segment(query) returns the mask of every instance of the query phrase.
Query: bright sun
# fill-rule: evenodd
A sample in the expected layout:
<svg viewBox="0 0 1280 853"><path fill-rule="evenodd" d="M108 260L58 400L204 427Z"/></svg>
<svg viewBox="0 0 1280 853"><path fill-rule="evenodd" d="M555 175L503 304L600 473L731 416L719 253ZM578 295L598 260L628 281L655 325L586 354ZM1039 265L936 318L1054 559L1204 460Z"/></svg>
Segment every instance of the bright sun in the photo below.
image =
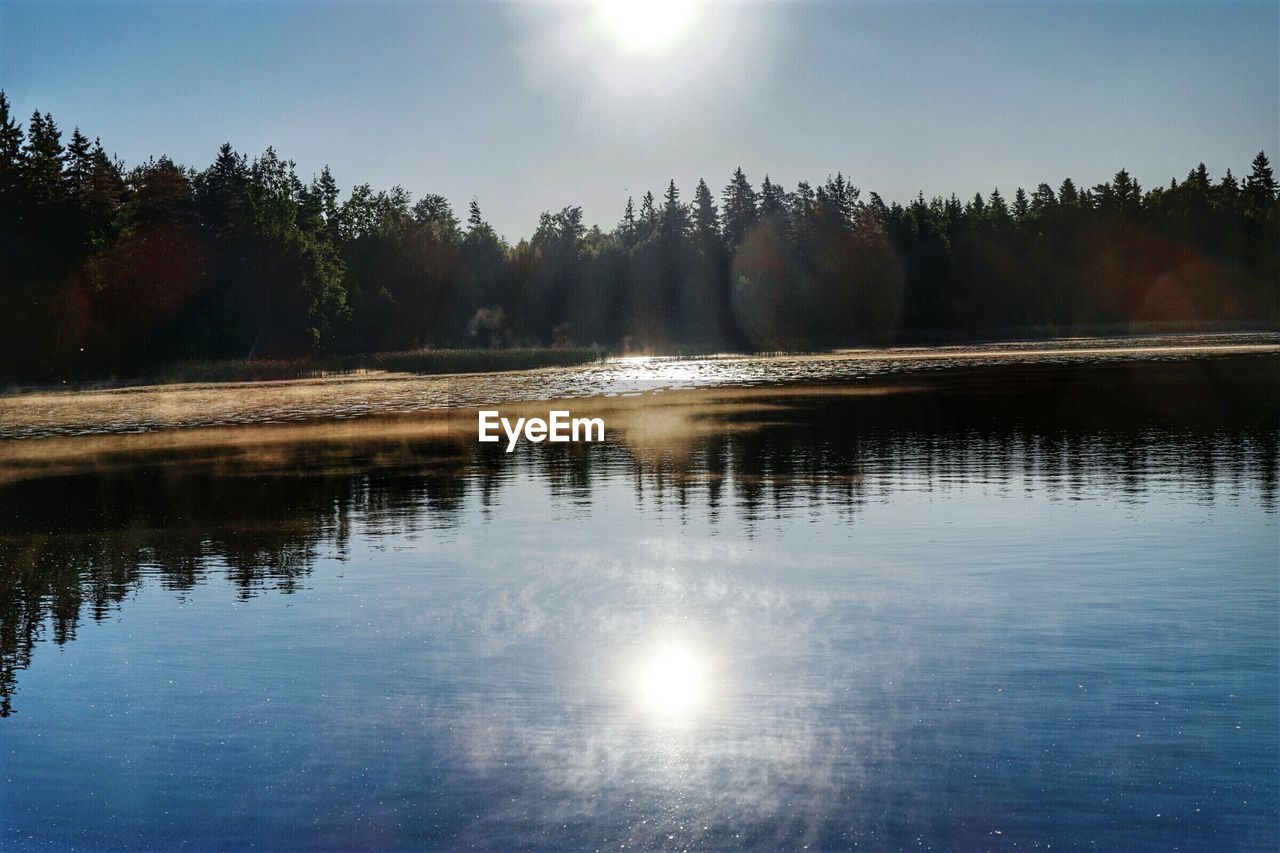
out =
<svg viewBox="0 0 1280 853"><path fill-rule="evenodd" d="M698 14L698 3L693 0L597 0L597 18L602 29L624 50L635 52L656 52L672 46L690 29Z"/></svg>
<svg viewBox="0 0 1280 853"><path fill-rule="evenodd" d="M687 714L701 703L705 690L705 679L703 668L697 658L681 646L669 646L659 650L646 661L640 674L639 689L642 701L652 712L665 716L671 716Z"/></svg>

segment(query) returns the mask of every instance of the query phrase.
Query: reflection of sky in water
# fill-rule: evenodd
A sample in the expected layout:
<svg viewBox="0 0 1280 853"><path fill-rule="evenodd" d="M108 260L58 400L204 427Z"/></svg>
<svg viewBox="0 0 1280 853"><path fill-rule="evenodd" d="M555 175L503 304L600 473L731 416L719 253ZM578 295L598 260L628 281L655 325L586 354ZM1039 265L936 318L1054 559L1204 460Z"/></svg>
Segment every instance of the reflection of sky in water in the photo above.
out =
<svg viewBox="0 0 1280 853"><path fill-rule="evenodd" d="M84 619L73 643L42 646L19 674L14 716L0 720L0 842L169 847L190 837L216 848L273 845L487 848L702 847L928 848L1046 847L1267 848L1280 821L1280 592L1274 431L1197 435L1113 418L1096 429L1046 415L1044 423L990 434L962 400L942 425L940 404L911 396L900 418L871 407L857 436L779 427L746 436L715 477L697 444L679 489L617 447L590 449L593 466L575 475L570 458L523 450L497 464L498 487L481 485L482 468L463 469L451 512L408 475L340 519L326 505L312 521L342 540L321 537L295 592L243 596L217 572L183 589L170 568L137 587L101 622ZM204 560L253 533L243 521L208 529ZM148 532L125 524L112 540L145 555ZM833 446L857 442L858 453L834 456Z"/></svg>
<svg viewBox="0 0 1280 853"><path fill-rule="evenodd" d="M1088 834L1106 848L1138 831L1154 843L1218 836L1234 843L1267 838L1276 821L1276 521L1248 491L1207 504L1176 484L1155 487L1138 506L1096 495L1065 501L1028 479L927 486L907 475L848 516L818 500L802 500L748 532L731 512L712 525L702 513L638 498L627 472L615 468L598 476L589 503L553 491L535 470L517 475L497 507L468 506L454 526L438 531L391 517L358 522L343 562L324 557L300 592L239 600L217 582L176 594L149 584L107 622L83 626L79 640L37 659L22 678L20 712L0 725L7 767L22 780L4 785L0 814L11 828L83 831L82 842L137 838L162 846L193 834L232 847L255 832L285 843L507 845L514 833L535 845L900 845L918 836L944 846L993 845L998 839L1072 845Z"/></svg>

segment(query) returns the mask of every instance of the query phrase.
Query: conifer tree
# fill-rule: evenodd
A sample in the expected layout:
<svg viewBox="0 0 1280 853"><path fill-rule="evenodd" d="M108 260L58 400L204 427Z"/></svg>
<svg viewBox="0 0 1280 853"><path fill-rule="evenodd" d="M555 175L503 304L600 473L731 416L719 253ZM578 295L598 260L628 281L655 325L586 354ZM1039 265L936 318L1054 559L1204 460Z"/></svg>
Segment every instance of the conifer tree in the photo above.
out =
<svg viewBox="0 0 1280 853"><path fill-rule="evenodd" d="M663 233L670 240L678 240L684 238L689 226L688 210L680 203L678 190L672 178L665 194L661 220Z"/></svg>
<svg viewBox="0 0 1280 853"><path fill-rule="evenodd" d="M719 240L719 229L718 212L711 193L705 180L700 179L695 191L693 206L693 230L700 243L705 243Z"/></svg>
<svg viewBox="0 0 1280 853"><path fill-rule="evenodd" d="M759 215L762 220L777 220L785 216L787 211L786 194L782 187L772 182L768 174L766 174L761 185L759 204Z"/></svg>
<svg viewBox="0 0 1280 853"><path fill-rule="evenodd" d="M4 91L0 89L0 217L17 214L6 214L2 211L12 211L16 208L18 194L21 190L23 133L22 126L11 116L11 108Z"/></svg>
<svg viewBox="0 0 1280 853"><path fill-rule="evenodd" d="M73 133L66 149L66 169L64 175L68 188L69 194L73 197L78 197L83 193L89 182L92 169L90 143L77 126L73 129Z"/></svg>
<svg viewBox="0 0 1280 853"><path fill-rule="evenodd" d="M27 142L24 148L24 168L28 193L37 204L46 205L60 201L64 195L62 174L65 156L60 133L50 114L41 115L37 110L28 122Z"/></svg>
<svg viewBox="0 0 1280 853"><path fill-rule="evenodd" d="M1214 184L1205 165L1146 193L1125 169L1083 193L1070 178L1004 199L998 189L964 204L957 196L917 196L905 206L871 193L867 204L843 172L788 193L766 175L757 195L739 167L719 198L700 180L688 205L670 180L662 203L647 191L610 232L585 227L580 206L543 214L532 239L510 247L495 234L473 199L461 224L443 196L355 186L344 201L328 167L304 186L293 163L269 149L251 163L225 143L202 172L161 156L127 171L77 126L64 148L54 117L36 110L25 130L0 94L0 380L41 381L144 370L176 359L305 354L319 347L362 352L430 345L616 343L629 336L641 346L838 345L868 336L882 340L941 330L951 334L1025 325L1189 320L1207 323L1280 320L1280 199L1270 161L1260 152L1243 182L1230 169Z"/></svg>
<svg viewBox="0 0 1280 853"><path fill-rule="evenodd" d="M722 231L726 246L731 252L736 249L757 221L758 215L756 193L748 181L742 169L738 166L722 195Z"/></svg>
<svg viewBox="0 0 1280 853"><path fill-rule="evenodd" d="M1037 212L1053 207L1056 203L1056 196L1050 184L1041 182L1030 199L1030 211Z"/></svg>
<svg viewBox="0 0 1280 853"><path fill-rule="evenodd" d="M646 228L646 232L652 231L657 225L658 217L655 199L651 191L646 191L642 199L640 219Z"/></svg>
<svg viewBox="0 0 1280 853"><path fill-rule="evenodd" d="M1245 184L1249 215L1255 218L1262 218L1270 215L1277 199L1277 185L1268 159L1264 152L1259 152L1252 162L1250 175Z"/></svg>
<svg viewBox="0 0 1280 853"><path fill-rule="evenodd" d="M90 171L88 183L82 193L81 200L88 218L90 231L89 236L92 241L100 243L119 230L119 211L125 188L120 166L109 158L102 147L100 141L96 138L90 153Z"/></svg>
<svg viewBox="0 0 1280 853"><path fill-rule="evenodd" d="M1073 180L1067 176L1062 182L1059 188L1058 195L1059 202L1064 206L1071 207L1077 206L1080 202L1080 196Z"/></svg>
<svg viewBox="0 0 1280 853"><path fill-rule="evenodd" d="M1023 219L1029 211L1030 207L1028 197L1025 191L1022 187L1018 187L1015 193L1013 209L1014 216L1019 220Z"/></svg>
<svg viewBox="0 0 1280 853"><path fill-rule="evenodd" d="M633 198L628 195L622 218L619 223L618 230L624 241L628 243L633 240L636 228L636 217Z"/></svg>

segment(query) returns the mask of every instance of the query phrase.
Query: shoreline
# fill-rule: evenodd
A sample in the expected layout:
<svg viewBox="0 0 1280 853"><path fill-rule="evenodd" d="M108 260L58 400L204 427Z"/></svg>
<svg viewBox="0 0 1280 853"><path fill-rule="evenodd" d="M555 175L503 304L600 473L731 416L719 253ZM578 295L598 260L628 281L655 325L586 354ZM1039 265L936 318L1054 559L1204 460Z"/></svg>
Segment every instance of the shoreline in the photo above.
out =
<svg viewBox="0 0 1280 853"><path fill-rule="evenodd" d="M698 442L794 422L797 413L820 401L861 398L869 405L909 397L1007 400L1047 393L1067 402L1096 381L1114 387L1118 376L1126 390L1121 398L1177 422L1189 415L1167 392L1190 376L1202 384L1242 375L1280 377L1280 343L1267 347L1237 347L1224 358L1220 350L1203 351L1203 356L1178 356L1175 347L1122 358L956 361L947 369L911 369L860 378L656 389L649 393L533 398L500 404L504 416L544 416L550 406L571 410L574 416L600 417L608 424L603 442L638 459L690 459ZM218 424L145 430L46 435L0 441L0 488L25 480L132 469L203 471L215 476L249 477L304 476L337 471L382 471L467 470L487 449L519 466L526 452L552 452L548 446L531 445L508 457L499 446L477 442L477 406L467 405L352 417ZM571 456L589 452L587 446L562 445L560 451ZM1193 419L1213 410L1193 405Z"/></svg>
<svg viewBox="0 0 1280 853"><path fill-rule="evenodd" d="M180 362L157 369L149 374L124 378L110 377L27 384L0 384L0 399L41 393L111 391L141 388L223 384L254 385L315 380L332 381L398 374L438 377L572 367L624 358L681 359L808 357L868 352L927 351L971 347L1036 347L1047 343L1104 340L1162 340L1181 337L1203 338L1253 336L1280 338L1280 324L1263 321L1218 324L1178 323L1117 324L1073 327L1037 326L955 332L925 330L877 342L788 350L723 350L671 347L663 351L633 350L595 345L564 347L510 347L494 349L429 349L358 354L334 354L275 359Z"/></svg>
<svg viewBox="0 0 1280 853"><path fill-rule="evenodd" d="M682 390L864 382L893 375L999 365L1142 361L1280 354L1280 333L1255 333L1116 338L1079 338L981 345L842 350L808 355L725 355L699 358L623 357L581 365L524 370L431 375L385 372L260 382L220 382L96 389L56 389L0 396L0 443L52 437L68 438L272 424L343 423L387 416L404 416L557 400L582 400Z"/></svg>

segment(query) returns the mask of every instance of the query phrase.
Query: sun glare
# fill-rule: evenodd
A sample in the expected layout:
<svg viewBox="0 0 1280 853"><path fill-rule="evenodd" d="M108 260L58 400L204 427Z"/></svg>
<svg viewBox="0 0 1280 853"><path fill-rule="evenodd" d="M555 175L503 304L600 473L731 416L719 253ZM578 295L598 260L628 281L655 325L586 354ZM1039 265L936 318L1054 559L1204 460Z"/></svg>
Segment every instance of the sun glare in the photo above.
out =
<svg viewBox="0 0 1280 853"><path fill-rule="evenodd" d="M698 4L692 0L596 0L597 17L602 29L624 50L640 53L656 52L672 46L689 31L698 14Z"/></svg>
<svg viewBox="0 0 1280 853"><path fill-rule="evenodd" d="M700 705L706 693L705 674L699 660L685 648L678 646L669 646L659 650L645 662L640 674L639 687L641 700L647 709L656 714L669 717L686 715Z"/></svg>

